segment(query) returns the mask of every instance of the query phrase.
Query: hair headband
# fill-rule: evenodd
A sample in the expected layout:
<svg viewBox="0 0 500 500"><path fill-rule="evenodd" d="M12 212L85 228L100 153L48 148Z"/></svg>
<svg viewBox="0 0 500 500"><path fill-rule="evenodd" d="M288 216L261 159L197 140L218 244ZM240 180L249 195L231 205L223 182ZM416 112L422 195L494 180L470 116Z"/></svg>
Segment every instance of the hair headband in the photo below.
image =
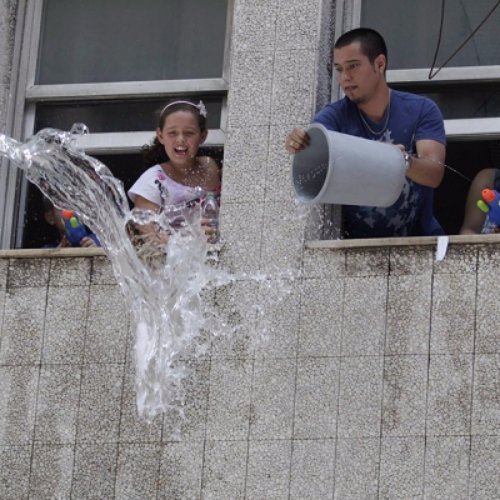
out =
<svg viewBox="0 0 500 500"><path fill-rule="evenodd" d="M183 100L180 100L169 103L161 110L160 117L169 107L180 104L185 104L190 105L197 109L200 115L206 118L207 114L207 111L205 106L203 102L200 100L198 104L195 104L189 101Z"/></svg>

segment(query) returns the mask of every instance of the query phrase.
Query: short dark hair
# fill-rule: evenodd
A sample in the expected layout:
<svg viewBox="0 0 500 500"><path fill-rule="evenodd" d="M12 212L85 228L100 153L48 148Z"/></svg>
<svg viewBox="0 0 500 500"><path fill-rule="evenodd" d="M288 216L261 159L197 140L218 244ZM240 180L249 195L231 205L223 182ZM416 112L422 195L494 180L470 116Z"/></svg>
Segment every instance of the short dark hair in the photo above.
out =
<svg viewBox="0 0 500 500"><path fill-rule="evenodd" d="M371 63L372 63L378 55L383 54L386 59L386 65L388 60L387 47L384 38L376 31L370 28L356 28L345 33L340 36L335 43L334 48L338 49L356 42L360 43L362 53L367 56Z"/></svg>

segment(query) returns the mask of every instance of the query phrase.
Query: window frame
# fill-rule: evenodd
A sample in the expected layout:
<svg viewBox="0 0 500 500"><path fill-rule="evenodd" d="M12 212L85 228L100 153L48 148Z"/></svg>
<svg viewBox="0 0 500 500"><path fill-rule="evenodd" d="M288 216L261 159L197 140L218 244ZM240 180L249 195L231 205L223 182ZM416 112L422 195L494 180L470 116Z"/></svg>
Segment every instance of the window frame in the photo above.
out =
<svg viewBox="0 0 500 500"><path fill-rule="evenodd" d="M209 146L222 146L225 141L225 132L227 120L227 98L230 70L229 63L230 41L234 0L228 0L222 74L219 78L143 81L126 81L99 83L35 85L43 6L43 0L18 0L16 22L16 28L11 81L11 99L9 103L6 133L15 139L23 141L34 133L36 105L43 102L53 102L139 98L186 96L200 94L223 95L222 102L220 128L210 129L205 144ZM28 182L23 174L13 166L3 165L0 175L0 193L5 201L0 207L0 248L18 248L22 246L24 209L26 205ZM137 132L91 133L78 139L76 145L90 154L138 152L144 144L150 142L154 130Z"/></svg>
<svg viewBox="0 0 500 500"><path fill-rule="evenodd" d="M456 140L493 139L500 138L500 118L489 117L489 118L444 119L445 130L448 140ZM434 83L441 83L444 85L452 83L468 83L472 82L485 83L491 82L500 84L500 65L496 66L475 66L442 68L439 72L431 81ZM429 81L428 77L430 68L419 68L417 69L393 70L387 70L387 80L389 84L424 84Z"/></svg>
<svg viewBox="0 0 500 500"><path fill-rule="evenodd" d="M450 141L482 139L495 139L500 138L500 117L496 118L479 118L445 119L444 124L447 137ZM443 68L433 77L432 82L444 84L466 82L478 82L485 83L492 82L500 84L500 65L491 65L487 66L462 66L458 67L448 66ZM337 0L336 9L335 40L343 32L360 26L362 11L362 0ZM414 68L410 69L388 69L386 75L388 84L424 84L429 81L428 77L430 68ZM332 76L332 99L337 99L344 96L334 76Z"/></svg>

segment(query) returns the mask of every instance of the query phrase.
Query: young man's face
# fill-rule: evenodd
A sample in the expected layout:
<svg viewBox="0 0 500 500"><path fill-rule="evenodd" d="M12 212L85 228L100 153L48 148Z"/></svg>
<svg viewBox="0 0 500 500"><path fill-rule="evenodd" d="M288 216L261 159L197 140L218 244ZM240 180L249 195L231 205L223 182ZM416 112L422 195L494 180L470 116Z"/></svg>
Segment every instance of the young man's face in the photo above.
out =
<svg viewBox="0 0 500 500"><path fill-rule="evenodd" d="M355 42L351 44L334 50L333 62L337 78L346 96L352 101L357 104L364 104L372 98L381 84L385 83L385 77L384 73L386 64L386 59L382 54L376 57L373 63L362 52L360 42Z"/></svg>

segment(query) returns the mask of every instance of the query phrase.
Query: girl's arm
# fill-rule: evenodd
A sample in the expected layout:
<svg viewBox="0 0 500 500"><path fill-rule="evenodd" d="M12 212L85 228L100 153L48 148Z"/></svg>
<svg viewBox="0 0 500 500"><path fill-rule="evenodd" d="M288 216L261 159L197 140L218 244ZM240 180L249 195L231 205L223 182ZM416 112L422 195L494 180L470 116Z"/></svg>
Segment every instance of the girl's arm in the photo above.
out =
<svg viewBox="0 0 500 500"><path fill-rule="evenodd" d="M134 204L134 208L140 209L143 210L150 210L156 213L160 210L160 206L155 203L154 203L139 195L135 196Z"/></svg>
<svg viewBox="0 0 500 500"><path fill-rule="evenodd" d="M480 234L486 217L486 214L479 209L476 204L481 198L481 191L486 188L493 188L494 180L494 175L495 169L483 169L475 176L469 189L466 201L464 219L462 226L458 234Z"/></svg>
<svg viewBox="0 0 500 500"><path fill-rule="evenodd" d="M165 245L168 241L168 233L158 227L158 225L153 223L143 224L134 223L134 236L135 242L142 243L146 243L156 245ZM137 194L134 201L134 208L142 210L149 210L155 213L159 213L160 206Z"/></svg>

